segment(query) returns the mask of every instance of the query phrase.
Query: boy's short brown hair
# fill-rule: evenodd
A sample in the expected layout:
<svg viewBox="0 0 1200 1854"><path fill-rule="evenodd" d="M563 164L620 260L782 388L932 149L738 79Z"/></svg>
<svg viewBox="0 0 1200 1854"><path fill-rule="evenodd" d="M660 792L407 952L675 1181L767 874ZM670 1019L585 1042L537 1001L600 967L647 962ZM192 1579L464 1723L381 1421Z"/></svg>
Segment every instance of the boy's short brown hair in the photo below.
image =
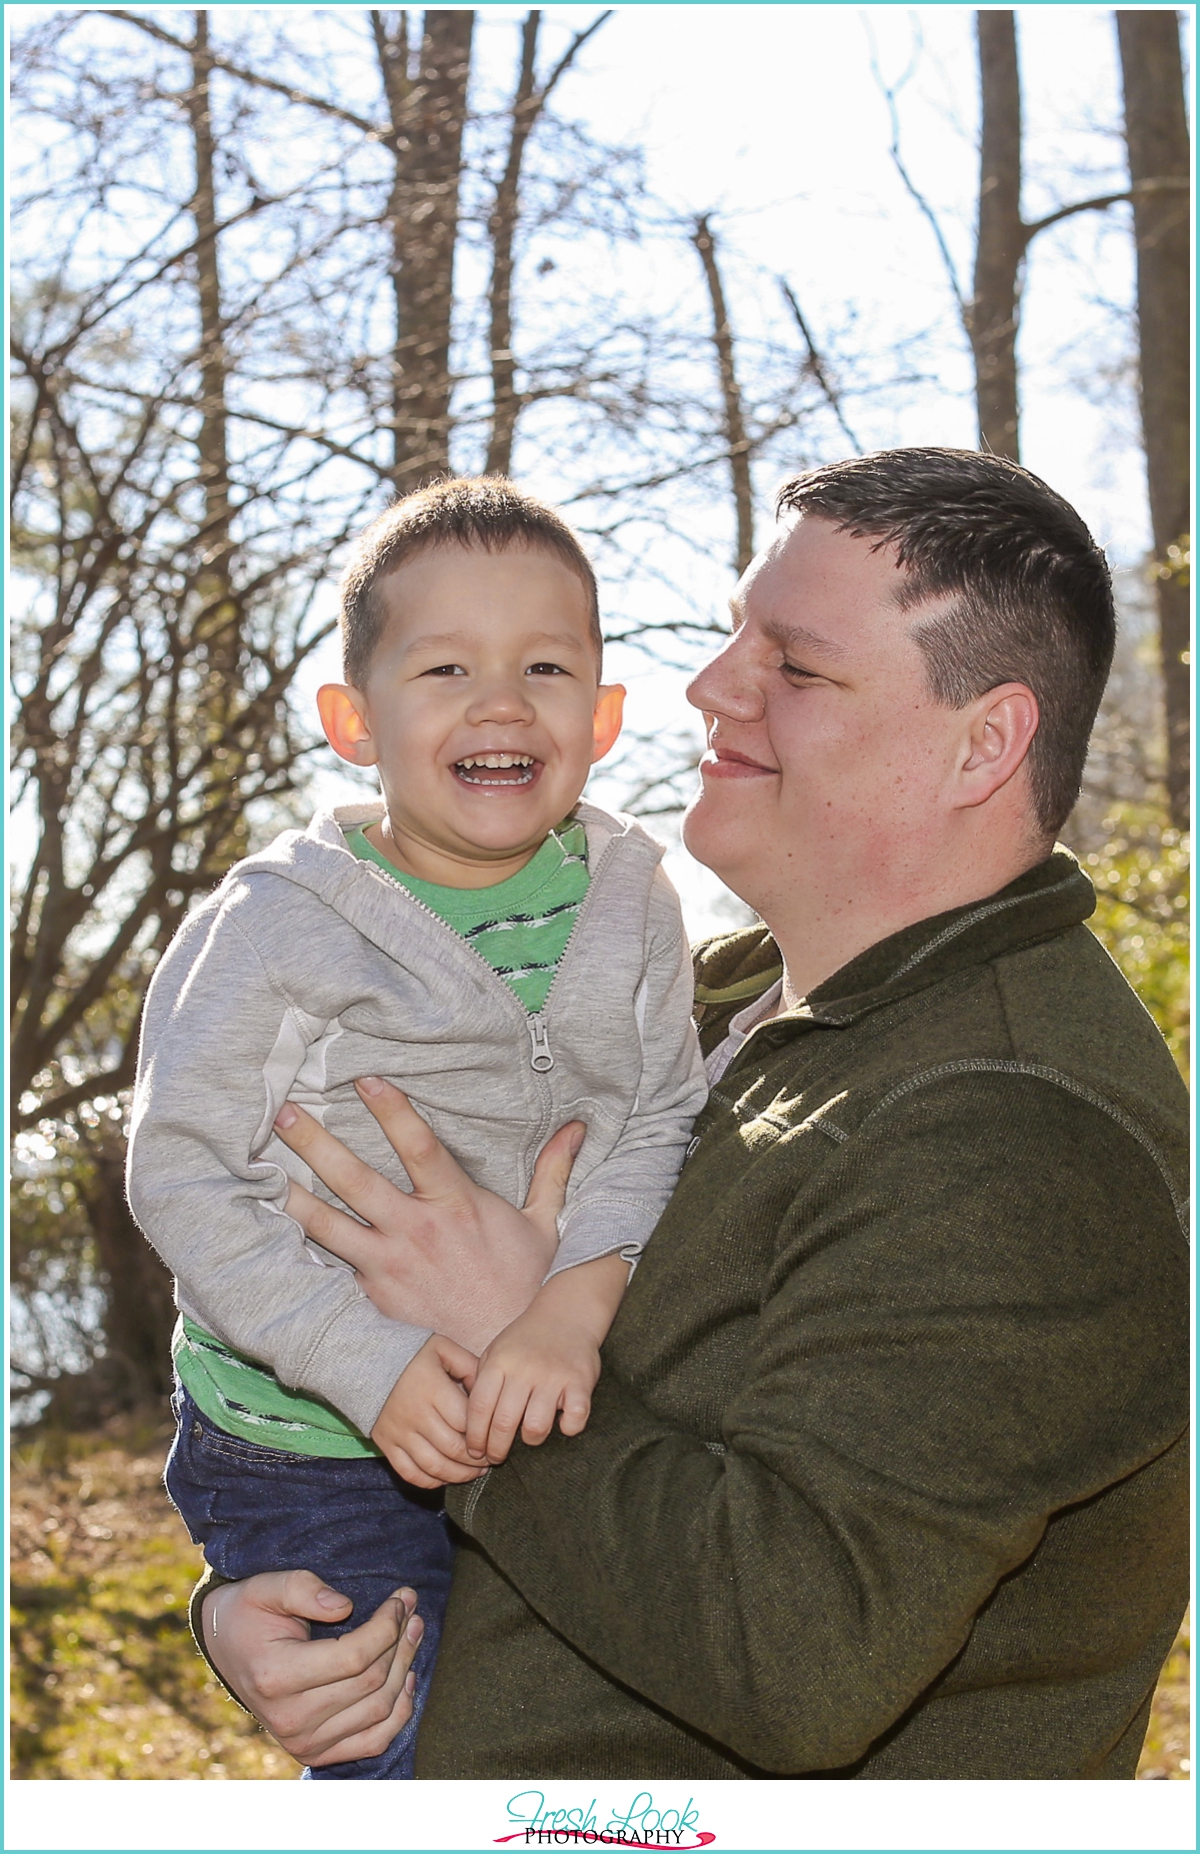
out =
<svg viewBox="0 0 1200 1854"><path fill-rule="evenodd" d="M348 684L362 688L387 615L377 592L381 581L403 563L435 548L454 545L494 552L521 545L554 554L581 579L587 597L589 630L599 666L602 648L596 579L590 562L575 533L554 509L501 476L453 477L430 485L393 504L370 524L358 538L340 583L343 673Z"/></svg>

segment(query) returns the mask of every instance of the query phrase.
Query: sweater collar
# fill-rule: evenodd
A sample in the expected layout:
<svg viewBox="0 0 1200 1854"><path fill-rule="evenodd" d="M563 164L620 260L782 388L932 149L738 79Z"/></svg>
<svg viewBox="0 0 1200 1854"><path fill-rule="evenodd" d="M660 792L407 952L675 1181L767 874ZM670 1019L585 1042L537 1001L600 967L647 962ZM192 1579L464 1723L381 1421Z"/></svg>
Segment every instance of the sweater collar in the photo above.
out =
<svg viewBox="0 0 1200 1854"><path fill-rule="evenodd" d="M796 1009L773 1021L781 1025L799 1020L832 1026L846 1026L873 1010L1023 946L1056 936L1091 916L1096 904L1094 889L1071 852L1059 844L1052 855L995 894L904 928L862 953L813 990ZM778 979L783 965L777 946L763 925L709 944L699 962L696 994L703 1025L741 1009Z"/></svg>

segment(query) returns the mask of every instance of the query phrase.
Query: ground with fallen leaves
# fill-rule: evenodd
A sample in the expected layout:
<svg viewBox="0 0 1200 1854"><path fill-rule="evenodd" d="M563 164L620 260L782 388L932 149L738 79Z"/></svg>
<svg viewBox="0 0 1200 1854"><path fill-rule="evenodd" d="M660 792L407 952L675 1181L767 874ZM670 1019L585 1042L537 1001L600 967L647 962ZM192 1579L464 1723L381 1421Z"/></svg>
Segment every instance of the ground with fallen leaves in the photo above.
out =
<svg viewBox="0 0 1200 1854"><path fill-rule="evenodd" d="M160 1485L169 1431L146 1422L86 1437L41 1436L15 1449L12 1474L12 1776L24 1779L293 1779L299 1767L224 1695L193 1647L187 1625L187 1600L201 1562ZM1189 1779L1189 1630L1186 1622L1160 1680L1138 1776L1150 1780Z"/></svg>

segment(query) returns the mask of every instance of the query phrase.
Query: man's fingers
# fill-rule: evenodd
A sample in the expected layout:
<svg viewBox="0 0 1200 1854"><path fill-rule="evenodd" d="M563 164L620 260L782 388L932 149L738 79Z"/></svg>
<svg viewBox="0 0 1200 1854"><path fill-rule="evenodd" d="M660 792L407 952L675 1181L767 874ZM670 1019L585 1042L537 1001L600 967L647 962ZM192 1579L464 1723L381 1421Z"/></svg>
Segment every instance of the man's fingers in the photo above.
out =
<svg viewBox="0 0 1200 1854"><path fill-rule="evenodd" d="M271 1727L284 1746L305 1763L322 1765L361 1756L380 1755L411 1715L411 1666L425 1627L421 1617L410 1617L397 1643L354 1680L327 1690L326 1701L336 1698L336 1707L327 1704L318 1722L309 1718L293 1731L285 1731L286 1717ZM314 1697L300 1693L298 1701Z"/></svg>
<svg viewBox="0 0 1200 1854"><path fill-rule="evenodd" d="M411 1717L413 1704L412 1694L402 1681L396 1693L379 1696L391 1698L391 1709L383 1719L362 1729L355 1729L360 1716L369 1717L374 1713L375 1705L366 1703L336 1722L340 1729L350 1733L319 1754L309 1755L302 1760L310 1767L319 1768L326 1765L382 1755Z"/></svg>
<svg viewBox="0 0 1200 1854"><path fill-rule="evenodd" d="M377 1120L404 1167L418 1195L427 1200L464 1194L471 1189L471 1180L438 1139L428 1124L399 1089L377 1077L363 1077L354 1085L364 1104ZM332 1186L355 1209L360 1208L339 1186ZM326 1183L331 1182L324 1171L319 1170Z"/></svg>
<svg viewBox="0 0 1200 1854"><path fill-rule="evenodd" d="M278 1573L270 1573L271 1585L258 1593L258 1601L268 1607L275 1607L285 1615L326 1622L341 1622L352 1610L351 1600L312 1572L301 1568Z"/></svg>
<svg viewBox="0 0 1200 1854"><path fill-rule="evenodd" d="M563 1206L571 1170L586 1133L586 1126L581 1122L571 1122L558 1130L542 1149L538 1157L524 1207L527 1214L545 1229L554 1229L557 1217Z"/></svg>
<svg viewBox="0 0 1200 1854"><path fill-rule="evenodd" d="M361 1223L318 1198L293 1179L289 1184L286 1206L287 1214L297 1222L309 1237L356 1268L368 1262L381 1238L372 1230L366 1229Z"/></svg>
<svg viewBox="0 0 1200 1854"><path fill-rule="evenodd" d="M333 1693L345 1683L364 1683L369 1690L374 1690L373 1670L378 1671L402 1640L411 1609L400 1597L390 1597L363 1624L339 1637L308 1642L303 1645L304 1690L326 1686ZM302 1677L294 1667L288 1677L295 1683ZM327 1614L325 1620L342 1621L345 1615Z"/></svg>
<svg viewBox="0 0 1200 1854"><path fill-rule="evenodd" d="M274 1122L274 1131L281 1141L302 1158L333 1192L371 1225L377 1225L390 1217L403 1216L403 1207L408 1194L398 1189L361 1160L302 1108L291 1102L285 1102Z"/></svg>

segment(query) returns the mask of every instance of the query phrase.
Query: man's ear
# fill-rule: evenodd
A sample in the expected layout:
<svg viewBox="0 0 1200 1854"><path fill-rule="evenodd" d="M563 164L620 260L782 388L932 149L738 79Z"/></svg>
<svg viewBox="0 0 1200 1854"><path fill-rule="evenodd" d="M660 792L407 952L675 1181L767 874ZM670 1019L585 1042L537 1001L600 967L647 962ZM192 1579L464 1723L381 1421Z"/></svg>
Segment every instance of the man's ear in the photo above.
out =
<svg viewBox="0 0 1200 1854"><path fill-rule="evenodd" d="M1027 685L1008 682L989 691L963 711L963 749L957 770L956 807L980 806L1011 780L1025 762L1040 720L1037 698Z"/></svg>
<svg viewBox="0 0 1200 1854"><path fill-rule="evenodd" d="M324 732L329 743L341 758L356 765L368 766L377 763L377 754L366 715L364 698L361 692L348 685L328 684L317 689L317 704Z"/></svg>
<svg viewBox="0 0 1200 1854"><path fill-rule="evenodd" d="M593 764L603 758L613 746L621 729L626 689L621 685L602 685L598 690L593 723L594 741Z"/></svg>

